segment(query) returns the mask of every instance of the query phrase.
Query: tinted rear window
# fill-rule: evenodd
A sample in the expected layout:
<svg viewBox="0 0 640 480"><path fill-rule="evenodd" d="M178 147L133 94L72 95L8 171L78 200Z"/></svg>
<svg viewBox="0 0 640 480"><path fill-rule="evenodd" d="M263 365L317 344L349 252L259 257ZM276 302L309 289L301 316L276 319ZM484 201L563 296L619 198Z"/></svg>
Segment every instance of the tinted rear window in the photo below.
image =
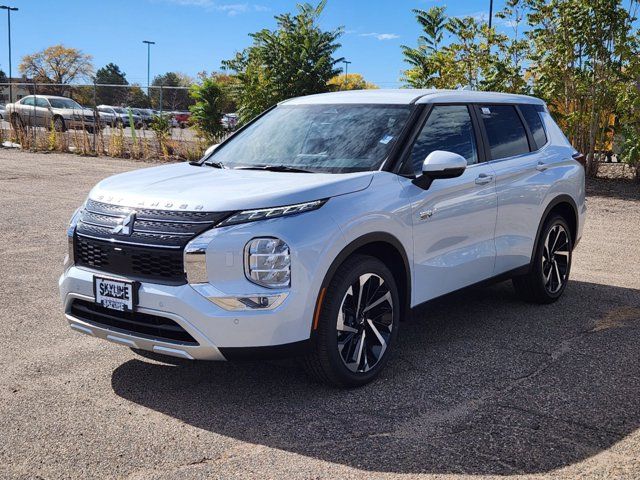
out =
<svg viewBox="0 0 640 480"><path fill-rule="evenodd" d="M547 138L543 123L540 116L540 111L543 111L541 106L526 104L524 105L520 105L520 109L527 124L533 136L537 150L547 143Z"/></svg>
<svg viewBox="0 0 640 480"><path fill-rule="evenodd" d="M480 112L488 137L491 155L491 159L499 159L518 155L529 152L529 146L525 129L515 108L510 105L488 105L480 107Z"/></svg>

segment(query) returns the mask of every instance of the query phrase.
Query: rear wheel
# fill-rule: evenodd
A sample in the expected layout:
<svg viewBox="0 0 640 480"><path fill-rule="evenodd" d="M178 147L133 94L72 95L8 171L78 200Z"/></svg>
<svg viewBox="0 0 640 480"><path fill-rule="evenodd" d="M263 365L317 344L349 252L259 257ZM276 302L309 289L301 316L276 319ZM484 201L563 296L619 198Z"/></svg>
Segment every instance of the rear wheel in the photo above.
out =
<svg viewBox="0 0 640 480"><path fill-rule="evenodd" d="M373 257L362 255L354 255L348 259L339 267L324 294L318 319L317 331L312 351L304 360L304 366L311 376L325 383L340 386L360 386L372 381L386 365L398 331L399 321L399 295L392 273L381 261Z"/></svg>
<svg viewBox="0 0 640 480"><path fill-rule="evenodd" d="M535 252L532 265L529 274L513 278L513 284L517 294L523 299L536 303L551 303L555 301L562 295L568 281L571 265L573 241L570 233L570 229L564 217L555 214L545 222Z"/></svg>

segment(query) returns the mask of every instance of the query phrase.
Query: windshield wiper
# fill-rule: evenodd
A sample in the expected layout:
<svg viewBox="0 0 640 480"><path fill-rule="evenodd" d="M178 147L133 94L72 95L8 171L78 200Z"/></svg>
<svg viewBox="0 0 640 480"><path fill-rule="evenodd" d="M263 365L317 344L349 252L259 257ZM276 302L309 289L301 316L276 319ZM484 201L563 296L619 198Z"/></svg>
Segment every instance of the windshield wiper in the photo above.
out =
<svg viewBox="0 0 640 480"><path fill-rule="evenodd" d="M202 165L213 167L213 168L224 169L226 168L222 162L204 162Z"/></svg>
<svg viewBox="0 0 640 480"><path fill-rule="evenodd" d="M282 165L257 165L259 166L238 167L237 170L264 170L278 172L284 172L307 173L315 173L315 172L308 170Z"/></svg>

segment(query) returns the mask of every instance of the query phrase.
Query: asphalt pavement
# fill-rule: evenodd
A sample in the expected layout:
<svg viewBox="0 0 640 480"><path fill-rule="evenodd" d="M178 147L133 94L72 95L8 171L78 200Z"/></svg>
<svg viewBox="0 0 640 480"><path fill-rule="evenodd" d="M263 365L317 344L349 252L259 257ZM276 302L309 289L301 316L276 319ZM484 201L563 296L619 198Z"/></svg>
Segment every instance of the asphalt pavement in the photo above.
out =
<svg viewBox="0 0 640 480"><path fill-rule="evenodd" d="M412 320L402 324L396 354L377 382L356 390L339 390L312 383L294 361L230 363L198 363L166 362L137 355L130 350L71 331L63 316L57 285L66 248L65 230L68 219L95 182L111 174L148 166L139 162L54 154L35 154L0 149L0 426L0 479L71 478L187 479L196 478L462 478L519 475L548 478L639 478L640 470L640 192L637 185L603 180L589 184L588 218L584 236L575 253L570 283L561 301L542 307L519 302L508 282L455 293L420 308Z"/></svg>

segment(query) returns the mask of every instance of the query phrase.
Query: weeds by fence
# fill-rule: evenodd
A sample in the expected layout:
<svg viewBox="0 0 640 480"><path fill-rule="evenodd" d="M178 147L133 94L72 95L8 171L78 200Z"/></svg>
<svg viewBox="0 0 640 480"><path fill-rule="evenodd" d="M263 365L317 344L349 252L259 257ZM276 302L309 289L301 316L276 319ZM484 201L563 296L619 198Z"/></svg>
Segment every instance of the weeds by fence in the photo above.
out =
<svg viewBox="0 0 640 480"><path fill-rule="evenodd" d="M36 127L15 128L3 126L0 130L0 143L5 147L17 147L31 151L70 153L91 156L107 156L121 158L150 160L155 159L168 161L185 160L196 160L201 158L209 144L199 137L186 138L185 130L179 130L177 136L158 135L149 129L140 130L135 137L127 136L125 127L112 128L107 134L102 129L92 133L84 129L69 130L64 132ZM221 137L219 142L225 138Z"/></svg>
<svg viewBox="0 0 640 480"><path fill-rule="evenodd" d="M32 105L7 108L4 115L5 122L0 127L0 144L35 151L64 152L95 156L108 156L133 159L192 160L199 159L210 145L184 120L190 100L185 87L150 87L146 93L139 85L70 85L23 83L11 82L11 89L7 83L0 84L0 96L8 101L10 90L14 103L27 95L35 99ZM74 105L64 119L54 100L45 100L47 95L63 96L74 101ZM103 105L109 106L120 112L113 115L105 112ZM226 138L227 132L213 141L217 144ZM45 102L39 103L39 97Z"/></svg>

